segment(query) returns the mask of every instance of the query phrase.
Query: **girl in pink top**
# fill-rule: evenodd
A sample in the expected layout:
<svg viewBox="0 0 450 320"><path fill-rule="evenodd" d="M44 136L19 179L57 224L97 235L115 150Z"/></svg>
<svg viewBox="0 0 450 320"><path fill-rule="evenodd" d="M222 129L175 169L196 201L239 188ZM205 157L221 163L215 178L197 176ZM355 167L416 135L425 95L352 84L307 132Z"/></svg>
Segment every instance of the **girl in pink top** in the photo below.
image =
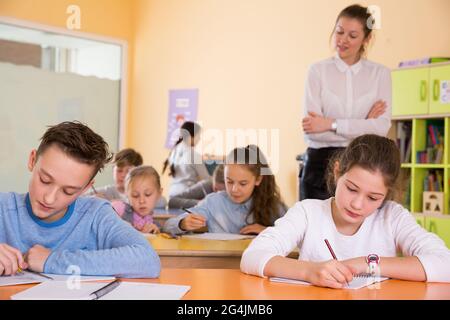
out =
<svg viewBox="0 0 450 320"><path fill-rule="evenodd" d="M138 166L130 171L126 177L125 182L125 191L129 201L129 204L122 201L113 201L112 204L117 213L126 221L133 225L134 228L144 233L160 233L160 228L153 222L153 212L158 200L163 192L160 183L160 177L156 170L150 166Z"/></svg>

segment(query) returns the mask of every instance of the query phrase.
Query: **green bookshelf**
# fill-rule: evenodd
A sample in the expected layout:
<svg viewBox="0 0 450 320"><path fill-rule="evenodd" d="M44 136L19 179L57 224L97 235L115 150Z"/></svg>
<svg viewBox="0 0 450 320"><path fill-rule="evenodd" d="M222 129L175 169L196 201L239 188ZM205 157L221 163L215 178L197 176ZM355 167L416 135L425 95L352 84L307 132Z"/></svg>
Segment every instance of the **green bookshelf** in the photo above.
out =
<svg viewBox="0 0 450 320"><path fill-rule="evenodd" d="M392 71L393 99L393 120L389 137L398 143L402 154L402 193L396 200L402 204L413 213L418 223L429 231L438 234L450 249L450 107L450 103L443 101L440 90L445 81L450 82L450 62L412 68L401 68ZM431 173L442 178L442 190L444 197L443 214L422 214L424 185L428 182L424 179ZM440 147L430 148L430 145L440 145ZM408 156L408 148L406 144L410 144L410 151ZM433 144L438 137L439 143Z"/></svg>

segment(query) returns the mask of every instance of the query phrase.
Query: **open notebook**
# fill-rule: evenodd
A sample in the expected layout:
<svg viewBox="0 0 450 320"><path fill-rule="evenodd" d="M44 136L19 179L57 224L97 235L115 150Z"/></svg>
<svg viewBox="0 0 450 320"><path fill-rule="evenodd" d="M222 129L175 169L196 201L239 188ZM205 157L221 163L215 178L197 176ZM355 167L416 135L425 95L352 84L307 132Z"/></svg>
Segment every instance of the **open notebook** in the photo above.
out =
<svg viewBox="0 0 450 320"><path fill-rule="evenodd" d="M354 276L352 281L348 283L348 286L344 286L343 289L359 289L370 285L376 283L384 281L390 278L385 277L379 277L373 276L369 274L361 274ZM311 285L311 283L304 281L284 278L276 277L272 277L268 279L273 282L287 283L294 284L307 285Z"/></svg>
<svg viewBox="0 0 450 320"><path fill-rule="evenodd" d="M64 281L62 282L71 281L85 281L108 280L114 280L116 277L106 276L84 276L66 275L44 274L34 272L24 271L23 272L10 276L0 276L0 286L8 286L26 284L39 283L49 281Z"/></svg>
<svg viewBox="0 0 450 320"><path fill-rule="evenodd" d="M122 282L111 291L98 299L101 300L179 300L190 290L190 286L160 284L133 282ZM86 300L93 299L89 296L97 290L105 286L105 283L92 283L84 282L80 284L79 288L69 288L65 282L55 281L47 281L12 296L11 297L12 300Z"/></svg>

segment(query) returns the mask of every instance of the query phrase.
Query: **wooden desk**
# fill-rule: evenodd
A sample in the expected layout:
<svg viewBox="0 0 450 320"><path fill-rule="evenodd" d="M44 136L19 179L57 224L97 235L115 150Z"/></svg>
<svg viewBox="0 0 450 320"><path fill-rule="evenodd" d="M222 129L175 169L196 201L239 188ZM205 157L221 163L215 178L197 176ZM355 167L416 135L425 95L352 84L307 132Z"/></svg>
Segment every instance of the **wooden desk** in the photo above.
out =
<svg viewBox="0 0 450 320"><path fill-rule="evenodd" d="M160 257L163 268L208 268L231 269L239 269L240 265L240 260L243 252L250 243L252 239L234 240L229 241L209 240L193 239L189 238L167 239L160 235L151 235L146 237Z"/></svg>
<svg viewBox="0 0 450 320"><path fill-rule="evenodd" d="M235 269L163 269L159 279L132 279L124 281L140 281L154 283L185 285L191 286L191 290L182 298L186 300L203 300L207 299L216 300L275 300L279 299L296 300L379 300L408 300L441 299L450 300L450 284L414 282L395 280L388 280L381 283L379 289L364 288L356 290L341 290L289 284L273 283L266 279L253 276L246 275ZM34 285L22 285L20 286L0 287L0 299L9 299L10 296L33 286Z"/></svg>
<svg viewBox="0 0 450 320"><path fill-rule="evenodd" d="M155 208L153 218L155 223L157 223L162 227L167 220L171 218L184 213L184 211L180 209L167 209Z"/></svg>
<svg viewBox="0 0 450 320"><path fill-rule="evenodd" d="M233 240L224 241L216 240L207 240L187 238L181 237L177 239L169 239L165 238L160 235L146 235L146 237L160 257L163 268L202 268L225 269L239 269L242 254L253 239ZM289 255L290 258L298 258L298 249Z"/></svg>

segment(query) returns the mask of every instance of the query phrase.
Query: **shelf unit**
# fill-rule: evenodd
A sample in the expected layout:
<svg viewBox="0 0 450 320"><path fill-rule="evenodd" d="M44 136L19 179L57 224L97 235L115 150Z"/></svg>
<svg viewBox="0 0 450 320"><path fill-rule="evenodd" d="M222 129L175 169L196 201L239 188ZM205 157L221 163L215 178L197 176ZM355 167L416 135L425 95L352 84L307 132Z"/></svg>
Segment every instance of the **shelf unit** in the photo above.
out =
<svg viewBox="0 0 450 320"><path fill-rule="evenodd" d="M396 200L401 203L413 213L417 221L426 229L439 235L450 249L450 144L450 101L450 97L444 96L442 89L450 85L450 63L446 62L417 67L396 69L392 71L393 98L392 105L392 126L388 136L397 142L398 126L405 122L409 122L411 126L411 157L402 164L402 192ZM429 170L436 170L442 173L444 198L444 215L428 215L422 214L424 180ZM429 133L428 128L430 124L442 127L443 151L441 163L420 163L417 158L417 152L425 150Z"/></svg>

